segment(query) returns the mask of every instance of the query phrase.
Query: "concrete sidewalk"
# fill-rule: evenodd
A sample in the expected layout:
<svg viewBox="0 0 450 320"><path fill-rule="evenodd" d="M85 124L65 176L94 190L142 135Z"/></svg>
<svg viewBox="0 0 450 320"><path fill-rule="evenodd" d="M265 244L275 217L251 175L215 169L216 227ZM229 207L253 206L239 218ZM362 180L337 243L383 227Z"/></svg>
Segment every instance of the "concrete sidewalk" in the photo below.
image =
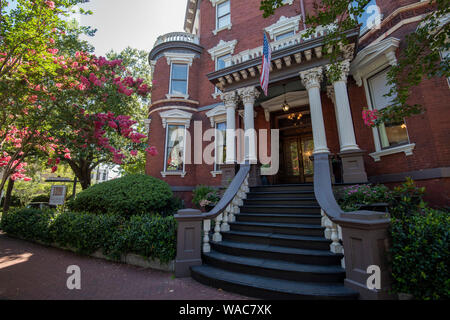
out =
<svg viewBox="0 0 450 320"><path fill-rule="evenodd" d="M11 238L0 232L0 299L63 300L75 299L80 300L127 300L131 299L136 300L241 300L247 298L229 293L199 284L190 278L176 279L169 273L132 266L79 255L66 251L40 245L17 239ZM81 270L81 290L67 290L66 282L70 274L65 273L69 265L78 265Z"/></svg>

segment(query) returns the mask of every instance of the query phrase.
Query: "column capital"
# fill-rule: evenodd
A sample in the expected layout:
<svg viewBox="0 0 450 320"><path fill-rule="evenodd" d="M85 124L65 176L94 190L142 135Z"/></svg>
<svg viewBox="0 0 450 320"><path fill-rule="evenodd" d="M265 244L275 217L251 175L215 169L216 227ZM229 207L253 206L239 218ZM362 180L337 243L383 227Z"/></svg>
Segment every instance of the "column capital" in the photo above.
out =
<svg viewBox="0 0 450 320"><path fill-rule="evenodd" d="M350 71L350 60L345 60L338 63L339 71L334 68L334 65L328 64L330 65L326 65L326 72L328 77L331 78L333 83L337 82L342 81L346 82ZM339 72L339 75L333 75L332 73L336 71L336 72Z"/></svg>
<svg viewBox="0 0 450 320"><path fill-rule="evenodd" d="M254 104L254 103L256 99L260 94L258 90L253 86L249 86L251 87L247 87L239 89L238 90L238 94L241 98L244 104L250 103Z"/></svg>
<svg viewBox="0 0 450 320"><path fill-rule="evenodd" d="M332 100L333 104L336 104L335 94L335 90L334 87L335 86L329 85L327 87L327 94L328 98L330 98Z"/></svg>
<svg viewBox="0 0 450 320"><path fill-rule="evenodd" d="M226 92L221 94L221 98L226 108L233 107L231 108L236 108L239 98L236 93L236 91L232 91L230 92Z"/></svg>
<svg viewBox="0 0 450 320"><path fill-rule="evenodd" d="M303 84L306 88L308 90L311 88L315 87L319 87L320 89L320 85L323 79L323 68L321 67L318 67L310 69L300 72L300 76Z"/></svg>

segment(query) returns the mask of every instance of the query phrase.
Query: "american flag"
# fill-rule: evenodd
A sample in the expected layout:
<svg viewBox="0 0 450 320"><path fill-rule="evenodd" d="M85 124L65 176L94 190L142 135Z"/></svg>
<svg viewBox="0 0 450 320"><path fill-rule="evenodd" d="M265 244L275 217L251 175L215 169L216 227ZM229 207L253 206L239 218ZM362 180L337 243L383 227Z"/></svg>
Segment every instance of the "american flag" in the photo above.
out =
<svg viewBox="0 0 450 320"><path fill-rule="evenodd" d="M260 84L266 96L268 95L269 76L270 72L271 57L272 51L271 53L271 48L268 41L266 34L264 33L263 55L262 69L261 70Z"/></svg>

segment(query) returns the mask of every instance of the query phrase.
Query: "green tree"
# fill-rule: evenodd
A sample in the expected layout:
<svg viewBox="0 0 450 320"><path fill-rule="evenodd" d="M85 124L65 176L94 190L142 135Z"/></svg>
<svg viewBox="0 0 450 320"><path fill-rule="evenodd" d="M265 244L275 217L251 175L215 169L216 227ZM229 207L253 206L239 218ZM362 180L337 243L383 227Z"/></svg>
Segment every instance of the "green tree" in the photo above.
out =
<svg viewBox="0 0 450 320"><path fill-rule="evenodd" d="M450 51L450 24L441 23L450 12L450 0L431 0L430 4L436 9L424 17L416 31L410 34L406 38L405 48L401 51L397 66L391 68L388 77L389 84L393 85L391 91L386 95L392 98L392 104L388 107L379 112L377 119L370 124L376 126L382 122L397 122L405 117L420 113L424 111L423 107L418 104L410 104L410 96L413 89L425 79L439 76L450 77L449 62L449 56L442 57L442 53ZM341 45L348 43L344 33L348 30L359 26L358 20L363 14L370 0L322 0L314 4L314 13L306 15L305 22L311 29L304 37L308 37L319 25L329 29L326 38L327 47L325 52L331 59L333 66L331 70L332 77L338 77L340 73L339 57L341 56ZM264 18L273 15L276 9L284 5L282 0L262 0L260 8L263 12ZM332 50L330 55L327 51L331 46Z"/></svg>

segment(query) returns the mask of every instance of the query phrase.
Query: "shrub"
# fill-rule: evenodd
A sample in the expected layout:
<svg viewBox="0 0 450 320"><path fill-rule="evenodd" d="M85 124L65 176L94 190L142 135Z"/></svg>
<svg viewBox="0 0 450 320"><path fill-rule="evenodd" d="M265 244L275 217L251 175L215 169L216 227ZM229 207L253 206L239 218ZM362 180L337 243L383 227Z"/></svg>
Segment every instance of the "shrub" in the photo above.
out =
<svg viewBox="0 0 450 320"><path fill-rule="evenodd" d="M423 199L426 190L423 186L422 188L416 186L414 182L411 178L407 178L406 182L395 188L392 194L393 198L390 209L391 216L397 217L401 217L410 215L422 210L426 208L426 204Z"/></svg>
<svg viewBox="0 0 450 320"><path fill-rule="evenodd" d="M195 206L199 208L204 207L208 205L215 205L220 199L219 195L217 190L213 188L208 186L200 185L195 188L193 192L193 198L192 202Z"/></svg>
<svg viewBox="0 0 450 320"><path fill-rule="evenodd" d="M423 213L417 213L401 219L397 218L393 218L391 227L392 239L393 244L391 249L393 285L392 288L394 293L408 293L413 295L417 299L450 299L450 279L448 276L450 273L450 252L449 248L450 242L449 232L450 228L450 217L449 212L444 212L431 209L425 209Z"/></svg>
<svg viewBox="0 0 450 320"><path fill-rule="evenodd" d="M128 175L124 177L94 185L78 194L75 200L68 203L69 208L74 211L87 212L99 214L111 213L126 216L164 211L173 196L172 192L168 184L161 180L149 176L136 174L138 175Z"/></svg>
<svg viewBox="0 0 450 320"><path fill-rule="evenodd" d="M2 215L1 228L4 232L29 240L38 240L47 243L52 243L52 238L49 232L49 228L55 216L55 212L51 211L43 211L36 209L18 209Z"/></svg>
<svg viewBox="0 0 450 320"><path fill-rule="evenodd" d="M48 195L40 195L33 197L30 202L32 203L35 202L43 202L48 203L50 200L50 196Z"/></svg>
<svg viewBox="0 0 450 320"><path fill-rule="evenodd" d="M121 252L129 252L141 255L147 257L157 258L162 262L168 262L176 257L176 220L172 217L166 217L145 215L143 216L133 216L124 224L121 230L116 232L108 245L105 252L114 258L118 258Z"/></svg>
<svg viewBox="0 0 450 320"><path fill-rule="evenodd" d="M355 185L353 186L345 187L338 196L339 200L339 203L344 211L356 211L360 209L363 205L368 205L378 203L390 203L392 200L392 195L390 190L386 186L382 185Z"/></svg>
<svg viewBox="0 0 450 320"><path fill-rule="evenodd" d="M104 253L114 259L119 259L121 254L134 253L150 258L156 258L163 262L167 262L174 259L176 254L176 222L174 217L162 217L158 215L146 215L132 216L128 219L116 214L94 215L96 214L67 212L61 213L54 211L43 211L36 209L23 209L9 212L1 221L0 227L8 234L18 236L27 240L40 241L50 244L55 243L63 247L67 247L81 253L90 254L102 248Z"/></svg>
<svg viewBox="0 0 450 320"><path fill-rule="evenodd" d="M81 253L90 254L103 247L115 231L120 226L122 218L118 215L107 214L105 215L95 215L87 213L78 213L66 212L56 216L54 223L50 227L50 231L53 241L62 246L71 248Z"/></svg>

